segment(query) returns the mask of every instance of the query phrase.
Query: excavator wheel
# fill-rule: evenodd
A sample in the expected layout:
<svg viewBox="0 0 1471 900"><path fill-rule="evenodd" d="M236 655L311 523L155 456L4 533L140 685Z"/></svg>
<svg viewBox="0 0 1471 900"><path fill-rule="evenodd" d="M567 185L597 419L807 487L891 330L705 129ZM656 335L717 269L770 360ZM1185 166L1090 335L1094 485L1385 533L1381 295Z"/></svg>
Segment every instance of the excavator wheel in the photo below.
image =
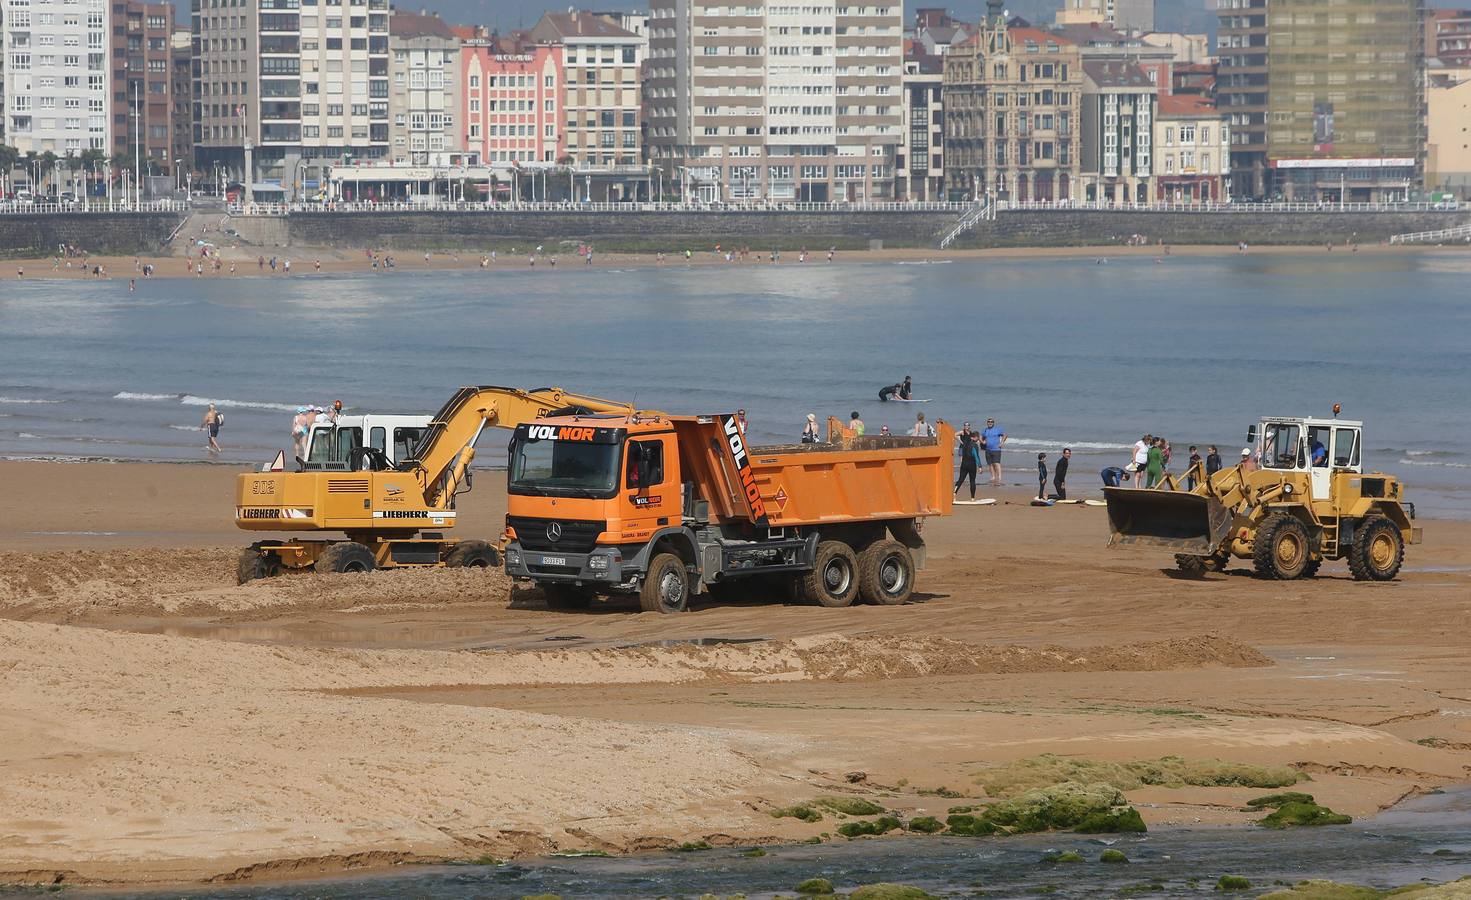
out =
<svg viewBox="0 0 1471 900"><path fill-rule="evenodd" d="M1256 572L1260 577L1281 580L1293 580L1302 576L1308 565L1311 555L1307 530L1301 521L1289 514L1279 512L1269 516L1258 526L1253 544L1253 559Z"/></svg>
<svg viewBox="0 0 1471 900"><path fill-rule="evenodd" d="M652 559L640 591L640 606L644 612L676 613L684 611L687 607L690 593L690 577L683 560L674 553L659 553Z"/></svg>
<svg viewBox="0 0 1471 900"><path fill-rule="evenodd" d="M858 561L853 549L846 543L831 540L820 542L817 547L813 569L802 577L802 592L808 600L824 607L836 608L850 606L859 593Z"/></svg>
<svg viewBox="0 0 1471 900"><path fill-rule="evenodd" d="M1361 581L1390 581L1396 577L1402 565L1404 553L1404 542L1402 533L1397 525L1383 515L1374 515L1366 518L1360 523L1348 556L1349 567L1354 579Z"/></svg>
<svg viewBox="0 0 1471 900"><path fill-rule="evenodd" d="M370 550L362 544L350 541L344 541L330 545L318 556L314 565L314 570L319 573L358 573L372 571L377 565Z"/></svg>
<svg viewBox="0 0 1471 900"><path fill-rule="evenodd" d="M863 602L876 605L901 605L910 599L915 580L915 567L912 554L906 546L894 540L884 540L873 543L858 555L859 591Z"/></svg>
<svg viewBox="0 0 1471 900"><path fill-rule="evenodd" d="M485 541L475 540L465 540L456 544L445 558L445 566L450 567L481 568L497 568L500 564L499 555L494 546Z"/></svg>
<svg viewBox="0 0 1471 900"><path fill-rule="evenodd" d="M581 610L586 609L591 605L593 598L592 592L587 589L573 585L559 584L542 584L540 586L547 608L554 610Z"/></svg>
<svg viewBox="0 0 1471 900"><path fill-rule="evenodd" d="M273 577L279 574L281 567L279 559L274 553L262 554L260 544L255 544L242 551L237 564L237 584L244 584L250 581Z"/></svg>

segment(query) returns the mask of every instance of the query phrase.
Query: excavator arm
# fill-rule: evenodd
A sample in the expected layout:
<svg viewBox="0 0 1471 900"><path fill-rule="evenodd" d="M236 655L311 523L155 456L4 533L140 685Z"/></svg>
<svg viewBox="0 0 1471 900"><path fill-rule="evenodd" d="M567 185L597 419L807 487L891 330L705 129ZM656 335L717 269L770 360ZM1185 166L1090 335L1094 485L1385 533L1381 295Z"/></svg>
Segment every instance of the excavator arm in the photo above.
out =
<svg viewBox="0 0 1471 900"><path fill-rule="evenodd" d="M527 390L497 386L462 387L434 416L415 454L399 466L403 469L415 471L423 489L426 503L431 508L447 508L474 455L473 446L486 426L513 428L522 423L551 415L617 412L634 413L632 405L565 391L555 387Z"/></svg>

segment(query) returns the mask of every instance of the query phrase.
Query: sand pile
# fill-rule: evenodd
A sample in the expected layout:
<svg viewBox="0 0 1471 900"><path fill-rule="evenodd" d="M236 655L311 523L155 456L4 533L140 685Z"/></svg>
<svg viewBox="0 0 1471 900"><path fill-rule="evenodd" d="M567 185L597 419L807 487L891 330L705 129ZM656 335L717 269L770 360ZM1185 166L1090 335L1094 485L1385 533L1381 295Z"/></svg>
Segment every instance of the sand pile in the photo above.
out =
<svg viewBox="0 0 1471 900"><path fill-rule="evenodd" d="M93 614L108 613L222 615L297 610L339 610L383 605L406 606L458 603L505 603L510 583L498 570L402 570L373 572L366 575L319 576L307 572L238 586L234 581L238 551L187 549L176 551L156 549L87 550L0 554L0 610L8 617L77 621Z"/></svg>

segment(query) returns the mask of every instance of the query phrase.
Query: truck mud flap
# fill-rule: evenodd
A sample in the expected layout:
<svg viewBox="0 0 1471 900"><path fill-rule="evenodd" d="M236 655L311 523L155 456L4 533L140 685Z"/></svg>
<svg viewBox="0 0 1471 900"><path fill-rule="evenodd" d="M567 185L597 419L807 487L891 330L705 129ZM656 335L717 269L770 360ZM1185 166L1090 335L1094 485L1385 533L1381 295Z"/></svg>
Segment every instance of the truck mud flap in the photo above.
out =
<svg viewBox="0 0 1471 900"><path fill-rule="evenodd" d="M1152 547L1199 555L1209 555L1215 552L1229 531L1232 514L1223 504L1213 498L1200 494L1161 490L1105 487L1104 491L1111 532L1109 547Z"/></svg>

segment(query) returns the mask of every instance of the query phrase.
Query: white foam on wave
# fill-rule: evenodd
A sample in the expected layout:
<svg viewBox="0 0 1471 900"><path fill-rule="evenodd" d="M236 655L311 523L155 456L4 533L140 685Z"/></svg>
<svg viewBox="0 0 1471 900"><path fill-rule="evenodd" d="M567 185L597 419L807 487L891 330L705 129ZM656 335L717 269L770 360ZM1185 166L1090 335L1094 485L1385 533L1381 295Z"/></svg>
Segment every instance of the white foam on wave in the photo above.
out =
<svg viewBox="0 0 1471 900"><path fill-rule="evenodd" d="M113 399L123 400L144 401L171 401L180 400L183 395L175 394L166 394L144 393L123 391L113 395Z"/></svg>
<svg viewBox="0 0 1471 900"><path fill-rule="evenodd" d="M207 398L186 394L178 399L181 404L191 406L208 406L212 404L220 408L244 408L292 412L296 411L296 405L292 405L259 401L253 401Z"/></svg>
<svg viewBox="0 0 1471 900"><path fill-rule="evenodd" d="M171 424L166 427L171 429L189 432L193 432L201 430L200 426L196 425L189 425Z"/></svg>
<svg viewBox="0 0 1471 900"><path fill-rule="evenodd" d="M1021 437L1008 437L1006 446L1047 448L1052 447L1066 447L1075 450L1095 450L1104 451L1131 449L1132 445L1106 442L1071 442L1063 440L1044 440Z"/></svg>
<svg viewBox="0 0 1471 900"><path fill-rule="evenodd" d="M1399 464L1406 465L1426 467L1439 467L1461 469L1471 469L1471 463L1451 462L1443 462L1403 458L1399 460Z"/></svg>
<svg viewBox="0 0 1471 900"><path fill-rule="evenodd" d="M9 404L57 404L62 403L65 401L54 399L26 398L16 398L0 396L0 403Z"/></svg>

